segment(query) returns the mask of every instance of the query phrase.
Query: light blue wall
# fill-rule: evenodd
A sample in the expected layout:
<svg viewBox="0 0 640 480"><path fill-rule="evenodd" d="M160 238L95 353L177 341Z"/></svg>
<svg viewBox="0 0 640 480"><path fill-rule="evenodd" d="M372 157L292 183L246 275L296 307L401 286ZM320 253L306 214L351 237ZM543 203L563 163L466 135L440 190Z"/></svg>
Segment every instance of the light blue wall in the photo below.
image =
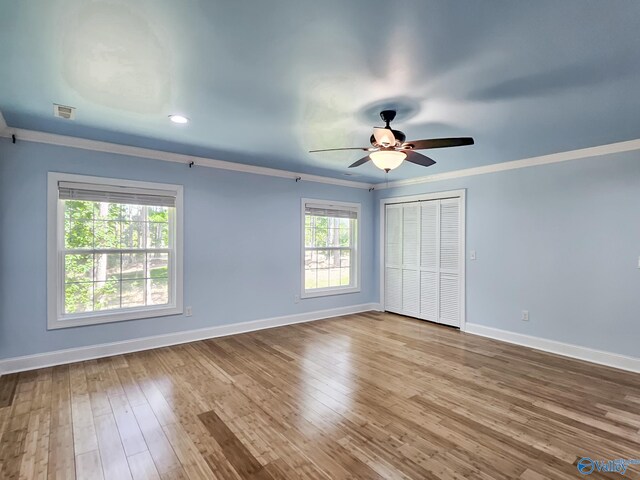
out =
<svg viewBox="0 0 640 480"><path fill-rule="evenodd" d="M377 191L375 199L465 188L467 192L467 212L466 235L467 257L470 250L477 250L477 261L467 260L467 321L510 331L638 357L640 353L640 270L637 265L640 254L640 153L620 154L406 187ZM521 310L530 310L530 322L520 321ZM376 233L376 257L379 249Z"/></svg>
<svg viewBox="0 0 640 480"><path fill-rule="evenodd" d="M190 169L185 165L19 141L15 146L5 139L0 139L0 358L11 357L199 328L365 303L374 302L375 282L373 276L373 194L366 190L349 188L199 167ZM193 317L175 316L48 331L46 327L46 184L48 170L138 180L183 184L185 200L184 293L185 304L193 307ZM302 300L296 304L293 296L300 293L300 201L302 197L358 202L362 203L362 289L360 293Z"/></svg>
<svg viewBox="0 0 640 480"><path fill-rule="evenodd" d="M640 154L635 152L374 192L305 182L198 167L190 171L185 165L23 142L14 145L2 138L0 146L0 358L30 354L283 315L378 301L378 200L382 198L467 188L467 250L477 250L477 261L467 261L467 321L506 330L633 356L640 356L640 271L637 267L640 254ZM185 188L185 305L193 306L193 317L167 317L51 331L46 331L46 172L56 171L182 184ZM293 302L299 290L299 213L301 196L362 202L362 293ZM523 308L530 311L531 321L523 323L519 318Z"/></svg>

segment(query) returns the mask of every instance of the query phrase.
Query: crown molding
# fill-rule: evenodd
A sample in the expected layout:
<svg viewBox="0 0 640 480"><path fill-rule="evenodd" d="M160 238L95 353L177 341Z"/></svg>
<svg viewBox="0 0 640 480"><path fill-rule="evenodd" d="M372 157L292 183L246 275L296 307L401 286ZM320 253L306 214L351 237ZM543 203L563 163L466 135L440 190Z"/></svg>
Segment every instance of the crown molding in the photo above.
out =
<svg viewBox="0 0 640 480"><path fill-rule="evenodd" d="M9 137L14 133L19 140L88 150L185 164L192 164L212 168L260 175L314 182L361 189L369 189L373 186L368 183L339 179L317 175L313 175L265 167L243 164L203 157L181 154L158 150L100 141L92 140L25 129L18 129L6 127L2 128L3 119L0 123L0 137Z"/></svg>
<svg viewBox="0 0 640 480"><path fill-rule="evenodd" d="M31 130L11 128L6 123L0 111L0 137L10 137L13 133L20 140L129 156L186 164L193 164L199 166L253 174L321 183L353 188L382 190L391 188L422 184L473 176L576 160L586 159L604 155L640 150L640 139L614 143L517 160L458 170L408 179L374 184L276 169L170 152L107 142L86 139Z"/></svg>
<svg viewBox="0 0 640 480"><path fill-rule="evenodd" d="M573 160L580 160L605 155L640 150L640 139L633 140L574 150L556 153L547 155L471 168L458 170L410 179L374 184L376 190L422 184L465 177L486 174L563 162Z"/></svg>

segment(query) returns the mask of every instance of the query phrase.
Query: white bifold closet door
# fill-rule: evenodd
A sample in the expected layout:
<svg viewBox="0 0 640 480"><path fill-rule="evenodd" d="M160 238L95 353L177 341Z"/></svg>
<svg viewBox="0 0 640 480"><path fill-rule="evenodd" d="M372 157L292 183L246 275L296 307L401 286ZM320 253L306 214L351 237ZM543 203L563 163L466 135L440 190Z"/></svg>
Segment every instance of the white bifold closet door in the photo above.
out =
<svg viewBox="0 0 640 480"><path fill-rule="evenodd" d="M385 262L385 310L453 326L460 327L461 305L461 253L460 198L446 199L387 205L386 209Z"/></svg>

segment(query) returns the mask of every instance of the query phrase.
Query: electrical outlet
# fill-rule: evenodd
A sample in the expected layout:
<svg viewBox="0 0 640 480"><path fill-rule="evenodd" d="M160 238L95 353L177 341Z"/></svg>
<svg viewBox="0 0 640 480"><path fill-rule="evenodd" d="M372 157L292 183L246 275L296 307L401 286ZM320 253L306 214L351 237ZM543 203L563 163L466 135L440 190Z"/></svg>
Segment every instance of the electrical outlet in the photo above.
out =
<svg viewBox="0 0 640 480"><path fill-rule="evenodd" d="M295 304L299 303L300 299L300 296L298 295L294 295L294 303L297 303Z"/></svg>
<svg viewBox="0 0 640 480"><path fill-rule="evenodd" d="M185 315L188 317L192 316L192 308L191 306L187 306L185 309Z"/></svg>
<svg viewBox="0 0 640 480"><path fill-rule="evenodd" d="M471 250L470 253L470 260L476 260L477 256L476 258L476 252L475 250Z"/></svg>
<svg viewBox="0 0 640 480"><path fill-rule="evenodd" d="M523 310L522 313L521 320L524 321L529 321L529 311L527 310Z"/></svg>

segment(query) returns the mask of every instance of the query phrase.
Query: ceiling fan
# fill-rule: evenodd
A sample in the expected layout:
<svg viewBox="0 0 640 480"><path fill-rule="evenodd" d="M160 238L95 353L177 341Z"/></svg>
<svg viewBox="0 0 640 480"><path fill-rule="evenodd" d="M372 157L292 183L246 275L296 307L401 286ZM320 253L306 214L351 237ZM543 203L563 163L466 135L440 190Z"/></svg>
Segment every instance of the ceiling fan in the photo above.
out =
<svg viewBox="0 0 640 480"><path fill-rule="evenodd" d="M396 110L384 110L380 112L381 119L386 123L385 127L374 127L373 133L370 138L371 147L353 147L313 150L309 153L331 151L354 150L361 150L370 152L368 155L353 163L349 168L357 167L371 160L379 168L387 172L400 166L404 160L419 165L428 167L436 163L433 159L416 152L416 150L430 149L473 145L474 141L472 137L443 138L406 141L405 133L390 128L390 122L394 120L396 114Z"/></svg>

